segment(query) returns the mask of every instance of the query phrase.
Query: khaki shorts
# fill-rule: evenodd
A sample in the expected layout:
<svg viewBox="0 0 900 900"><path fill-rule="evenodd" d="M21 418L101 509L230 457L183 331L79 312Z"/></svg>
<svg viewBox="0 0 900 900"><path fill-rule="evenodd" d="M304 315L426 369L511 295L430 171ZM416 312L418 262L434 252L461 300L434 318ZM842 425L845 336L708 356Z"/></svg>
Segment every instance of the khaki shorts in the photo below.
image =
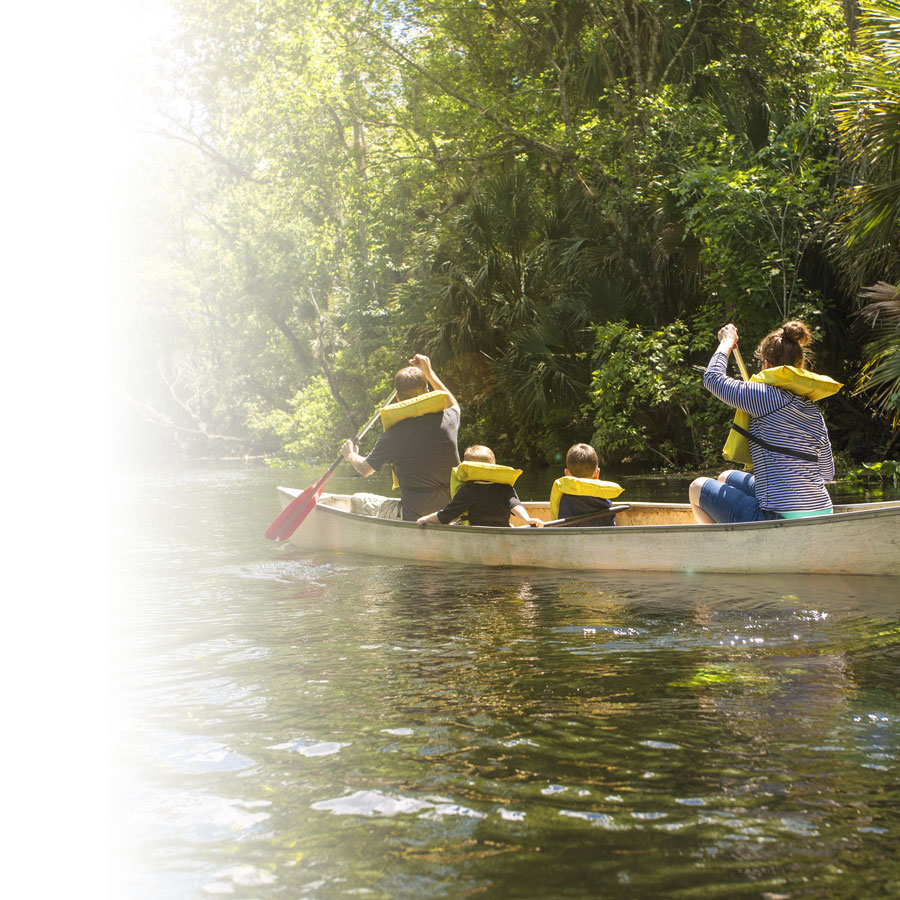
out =
<svg viewBox="0 0 900 900"><path fill-rule="evenodd" d="M379 518L397 519L401 517L400 499L392 498L369 493L356 493L351 496L351 512L362 515Z"/></svg>

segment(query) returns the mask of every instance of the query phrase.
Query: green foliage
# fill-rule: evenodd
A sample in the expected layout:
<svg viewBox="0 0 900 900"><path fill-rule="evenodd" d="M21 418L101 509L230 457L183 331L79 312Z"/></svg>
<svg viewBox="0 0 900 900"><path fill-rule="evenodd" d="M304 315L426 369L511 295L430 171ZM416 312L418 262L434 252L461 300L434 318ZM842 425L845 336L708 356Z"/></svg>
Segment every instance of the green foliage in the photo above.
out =
<svg viewBox="0 0 900 900"><path fill-rule="evenodd" d="M829 205L835 169L833 160L817 160L807 148L824 130L824 122L807 112L806 121L794 123L746 161L733 158L733 148L724 142L717 160L683 172L677 190L687 227L703 246L704 283L710 295L718 298L724 310L753 310L757 322L785 321L794 316L800 303L818 303L817 293L800 278L801 263L823 234L822 210Z"/></svg>
<svg viewBox="0 0 900 900"><path fill-rule="evenodd" d="M292 458L307 461L317 460L335 454L341 440L349 437L341 412L329 390L326 380L321 375L314 378L293 397L287 410L253 410L248 416L248 427L265 440L272 434L276 437L282 453Z"/></svg>
<svg viewBox="0 0 900 900"><path fill-rule="evenodd" d="M415 296L434 297L435 315L411 327L416 339L455 381L466 406L475 406L475 415L500 425L502 432L522 431L516 443L521 451L541 455L539 434L551 419L571 423L572 413L582 405L590 378L591 324L596 316L600 292L584 290L583 237L571 232L578 219L570 197L553 199L541 195L536 176L524 165L518 165L490 180L466 202L448 226L459 244L444 254L439 269L395 292L404 309L416 309Z"/></svg>
<svg viewBox="0 0 900 900"><path fill-rule="evenodd" d="M688 362L709 339L707 335L696 339L684 323L677 322L650 333L620 322L598 326L592 386L590 392L591 408L595 415L593 444L606 464L634 460L670 467L695 467L719 458L725 435L726 413L702 387L702 376Z"/></svg>
<svg viewBox="0 0 900 900"><path fill-rule="evenodd" d="M887 482L900 489L900 460L884 460L884 461L870 464L865 464L861 467L852 469L845 474L841 480L850 482L867 484L883 482Z"/></svg>
<svg viewBox="0 0 900 900"><path fill-rule="evenodd" d="M900 4L895 0L867 0L861 8L857 36L859 49L850 59L852 82L835 102L835 113L840 134L850 165L851 184L844 192L839 235L841 260L852 291L876 280L900 282Z"/></svg>
<svg viewBox="0 0 900 900"><path fill-rule="evenodd" d="M857 392L866 395L873 406L890 419L895 430L900 422L900 288L882 282L865 290L861 295L867 302L860 314L868 323L870 329L864 351L864 363L857 380Z"/></svg>
<svg viewBox="0 0 900 900"><path fill-rule="evenodd" d="M838 0L759 0L748 6L645 0L612 5L528 0L482 6L433 1L356 4L341 0L170 0L179 32L161 59L151 119L173 148L148 158L134 180L141 185L140 227L131 236L123 291L121 380L130 399L190 452L220 451L224 442L249 450L328 456L384 396L391 375L412 352L427 351L464 406L464 428L502 453L542 459L595 430L611 459L629 456L649 464L695 465L717 459L726 411L705 395L688 362L704 362L718 325L733 318L750 341L793 314L812 318L836 367L857 368L858 345L847 340L853 304L826 244L835 189L864 167L838 154L829 112L849 43ZM634 358L633 372L607 350L614 336Z"/></svg>
<svg viewBox="0 0 900 900"><path fill-rule="evenodd" d="M894 0L870 0L861 11L858 34L859 50L852 59L852 82L834 106L844 148L853 164L853 183L844 192L839 233L839 250L847 282L865 302L860 314L867 326L857 389L896 429L900 420L900 298L897 286L900 282L900 4Z"/></svg>

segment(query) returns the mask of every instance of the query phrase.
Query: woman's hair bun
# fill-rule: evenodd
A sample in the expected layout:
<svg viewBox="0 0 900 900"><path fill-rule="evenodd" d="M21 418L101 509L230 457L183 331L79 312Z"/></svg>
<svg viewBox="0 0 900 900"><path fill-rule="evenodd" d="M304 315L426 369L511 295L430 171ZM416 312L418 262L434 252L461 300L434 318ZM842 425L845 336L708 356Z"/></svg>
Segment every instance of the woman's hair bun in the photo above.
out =
<svg viewBox="0 0 900 900"><path fill-rule="evenodd" d="M786 323L782 328L783 338L798 344L799 346L804 347L811 343L812 337L810 330L803 322L793 320Z"/></svg>

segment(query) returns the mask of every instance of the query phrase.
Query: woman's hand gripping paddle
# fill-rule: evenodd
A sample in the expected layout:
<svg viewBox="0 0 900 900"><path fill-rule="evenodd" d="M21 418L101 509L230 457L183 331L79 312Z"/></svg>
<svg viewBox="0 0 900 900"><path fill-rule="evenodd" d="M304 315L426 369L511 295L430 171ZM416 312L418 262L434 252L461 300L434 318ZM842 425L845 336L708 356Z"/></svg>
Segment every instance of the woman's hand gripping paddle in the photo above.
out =
<svg viewBox="0 0 900 900"><path fill-rule="evenodd" d="M738 332L736 328L732 323L729 323L718 330L717 337L721 346L727 339L731 338L733 342L731 347L742 378L746 382L750 380L748 373L741 354L737 344L738 338Z"/></svg>
<svg viewBox="0 0 900 900"><path fill-rule="evenodd" d="M265 537L271 540L280 541L286 541L307 517L315 505L326 483L342 460L344 456L339 456L319 480L305 490L286 506L266 530ZM395 391L392 391L388 398L383 402L370 420L353 440L354 445L358 444L379 417L381 408L389 404L395 396Z"/></svg>

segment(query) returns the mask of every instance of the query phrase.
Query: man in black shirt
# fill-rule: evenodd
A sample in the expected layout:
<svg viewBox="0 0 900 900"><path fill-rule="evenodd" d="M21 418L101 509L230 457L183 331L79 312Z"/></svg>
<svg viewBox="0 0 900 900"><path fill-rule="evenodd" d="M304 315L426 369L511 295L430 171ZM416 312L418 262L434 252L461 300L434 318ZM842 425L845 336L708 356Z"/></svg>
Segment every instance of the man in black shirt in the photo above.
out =
<svg viewBox="0 0 900 900"><path fill-rule="evenodd" d="M392 465L400 487L402 518L410 522L445 506L450 500L450 471L460 462L457 444L457 438L460 421L460 408L456 399L434 372L427 356L416 354L409 362L409 367L400 370L394 377L398 400L406 400L427 393L429 389L448 393L447 406L443 411L402 419L383 433L368 456L362 457L350 439L342 446L341 453L362 476L369 476L386 464Z"/></svg>

